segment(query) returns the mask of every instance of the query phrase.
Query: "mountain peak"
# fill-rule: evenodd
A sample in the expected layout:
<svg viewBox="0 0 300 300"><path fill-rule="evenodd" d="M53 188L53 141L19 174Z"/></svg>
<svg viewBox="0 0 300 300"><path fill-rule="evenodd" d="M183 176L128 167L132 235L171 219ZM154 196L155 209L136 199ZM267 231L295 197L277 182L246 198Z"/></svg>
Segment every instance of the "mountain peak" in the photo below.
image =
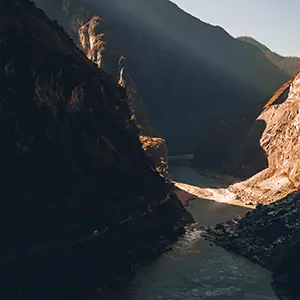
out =
<svg viewBox="0 0 300 300"><path fill-rule="evenodd" d="M291 76L295 76L300 70L300 59L299 57L291 56L283 56L271 50L265 45L259 42L253 38L252 37L244 36L240 36L242 37L237 37L237 40L253 45L260 49L271 62L279 68L284 71Z"/></svg>
<svg viewBox="0 0 300 300"><path fill-rule="evenodd" d="M271 51L267 46L258 41L252 37L248 36L239 36L241 37L237 37L236 39L241 41L246 42L250 44L253 44L254 45L263 51Z"/></svg>

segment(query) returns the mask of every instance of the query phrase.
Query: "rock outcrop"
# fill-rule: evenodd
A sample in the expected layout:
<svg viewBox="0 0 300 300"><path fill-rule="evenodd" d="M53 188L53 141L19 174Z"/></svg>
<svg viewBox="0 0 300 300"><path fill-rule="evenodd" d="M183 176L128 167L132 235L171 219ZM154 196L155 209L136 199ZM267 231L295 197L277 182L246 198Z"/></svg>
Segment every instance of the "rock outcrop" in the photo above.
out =
<svg viewBox="0 0 300 300"><path fill-rule="evenodd" d="M256 195L258 201L262 203L266 203L277 200L288 194L292 191L300 187L300 167L299 160L300 142L299 137L300 115L300 73L294 79L290 81L279 90L264 107L263 111L256 120L248 133L245 143L244 152L241 161L241 166L256 164L258 160L262 161L266 160L266 168L249 179L239 184L233 185L231 191L237 191L241 199L245 199L256 198L251 195Z"/></svg>
<svg viewBox="0 0 300 300"><path fill-rule="evenodd" d="M207 238L211 239L221 246L245 256L253 261L258 263L274 272L274 286L281 299L287 299L296 300L300 299L300 290L298 281L300 269L299 251L300 249L300 193L298 191L274 203L266 206L260 206L253 211L248 213L244 218L237 218L226 223L219 224L214 228L210 229L208 233Z"/></svg>
<svg viewBox="0 0 300 300"><path fill-rule="evenodd" d="M153 129L150 124L147 114L145 106L139 95L136 87L127 69L126 58L123 56L114 52L113 46L105 41L105 32L108 30L103 19L97 16L94 16L85 24L78 29L78 36L79 44L89 59L99 67L111 75L113 80L126 89L129 106L140 130L144 134L148 135L154 133Z"/></svg>
<svg viewBox="0 0 300 300"><path fill-rule="evenodd" d="M83 50L87 56L92 62L96 63L99 68L102 68L102 59L105 48L104 34L101 28L102 23L103 25L104 20L99 17L93 17L90 21L81 27L78 31L79 38L80 44Z"/></svg>
<svg viewBox="0 0 300 300"><path fill-rule="evenodd" d="M146 136L141 135L140 138L141 144L142 142L142 147L149 157L154 164L157 171L161 174L166 177L168 176L168 150L164 139Z"/></svg>
<svg viewBox="0 0 300 300"><path fill-rule="evenodd" d="M127 97L129 106L141 132L146 135L153 134L154 132L150 124L144 104L139 95L136 87L127 69L126 58L114 52L113 47L105 41L105 31L107 31L107 27L105 24L103 19L97 16L95 16L81 27L78 29L78 36L79 44L88 58L100 68L102 69L112 76L112 79L116 81L121 86L126 88Z"/></svg>
<svg viewBox="0 0 300 300"><path fill-rule="evenodd" d="M25 0L0 1L0 80L2 85L0 91L0 132L2 145L0 149L0 172L1 188L0 192L1 246L0 255L1 299L67 299L88 298L87 293L113 284L133 274L136 266L157 256L184 231L184 210L173 191L173 187L152 168L138 138L139 131L132 119L125 94L108 75L90 62L57 23L50 21L41 10L36 9L32 2Z"/></svg>
<svg viewBox="0 0 300 300"><path fill-rule="evenodd" d="M125 59L122 55L117 62L116 56L109 52L109 44L108 47L108 51L106 51L105 64L103 60L103 56L105 48L104 34L103 31L105 30L104 21L100 17L94 16L91 20L81 27L78 31L79 40L81 47L89 59L99 67L114 75L116 81L120 87L126 88L128 104L132 112L132 120L135 120L141 132L140 140L143 144L143 148L154 164L154 166L163 176L167 176L168 172L167 160L167 149L165 141L160 138L156 138L142 135L147 132L150 133L153 131L149 122L145 108L136 91L134 84L128 74L125 78ZM119 72L115 75L114 67Z"/></svg>
<svg viewBox="0 0 300 300"><path fill-rule="evenodd" d="M273 96L261 109L262 112L257 113L259 106L252 110L258 115L255 119L253 114L247 115L219 135L208 148L215 149L214 155L222 148L224 162L229 166L227 172L245 177L250 176L248 179L230 186L230 191L234 192L243 201L250 201L262 203L268 203L280 199L300 187L300 171L299 158L300 144L299 140L300 108L300 73L281 87ZM206 159L199 151L196 163L200 167ZM233 141L225 138L228 136L233 136ZM226 165L223 170L226 170Z"/></svg>
<svg viewBox="0 0 300 300"><path fill-rule="evenodd" d="M271 63L259 49L236 40L221 28L212 26L201 21L184 12L171 2L166 0L129 0L77 1L68 0L68 10L62 16L62 1L57 0L51 5L44 0L37 0L38 5L45 8L52 18L56 19L66 28L70 30L75 18L82 18L82 25L88 21L93 15L97 15L104 19L107 28L105 32L105 39L110 48L110 52L125 56L131 77L141 98L145 104L148 115L156 135L163 137L166 141L171 154L192 153L198 144L212 135L215 126L219 120L227 121L236 117L244 110L249 108L255 103L268 97L282 84L290 77ZM88 18L81 6L85 7L91 13Z"/></svg>
<svg viewBox="0 0 300 300"><path fill-rule="evenodd" d="M237 39L243 42L249 43L259 48L265 55L271 61L278 67L287 73L291 76L295 76L299 71L300 73L300 57L290 56L283 56L269 49L268 47L251 37L244 36L242 37L238 37Z"/></svg>

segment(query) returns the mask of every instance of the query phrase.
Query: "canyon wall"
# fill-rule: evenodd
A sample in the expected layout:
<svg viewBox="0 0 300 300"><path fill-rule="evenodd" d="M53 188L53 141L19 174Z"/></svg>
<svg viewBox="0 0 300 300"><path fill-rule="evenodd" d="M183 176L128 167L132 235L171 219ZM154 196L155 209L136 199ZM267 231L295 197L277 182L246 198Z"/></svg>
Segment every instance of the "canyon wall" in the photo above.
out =
<svg viewBox="0 0 300 300"><path fill-rule="evenodd" d="M1 230L0 271L2 280L1 297L5 299L50 299L81 298L96 290L111 286L133 275L137 266L156 257L184 232L183 226L189 217L174 193L172 184L168 182L153 168L143 149L138 137L139 131L132 119L126 95L106 73L91 63L83 52L77 48L61 27L47 18L43 11L36 9L32 2L25 0L14 0L0 2L0 78L2 85L0 92L0 130L2 141L0 152L0 177L1 181L0 202Z"/></svg>
<svg viewBox="0 0 300 300"><path fill-rule="evenodd" d="M135 85L138 93L144 104L151 124L156 134L166 140L170 153L190 153L212 135L219 120L226 121L234 119L244 110L249 108L254 104L268 97L282 84L290 77L270 62L260 50L243 42L236 40L220 27L207 24L193 17L180 9L170 1L164 0L155 1L141 0L109 0L98 1L70 0L63 1L57 0L51 4L43 0L36 0L37 4L41 6L52 18L58 20L70 33L73 27L77 30L94 16L99 16L103 21L103 31L107 45L107 53L126 56L127 71ZM106 57L104 52L103 65L105 70Z"/></svg>
<svg viewBox="0 0 300 300"><path fill-rule="evenodd" d="M140 140L143 146L143 148L160 174L164 176L168 176L168 167L167 148L165 140L155 137L146 136L143 134L154 134L153 130L148 119L146 111L143 103L139 97L134 84L131 78L127 73L126 63L125 62L126 58L122 56L119 58L115 55L106 51L107 43L105 42L104 27L103 29L104 20L99 17L94 16L91 20L78 29L78 34L79 44L89 59L98 66L98 68L103 69L110 74L113 74L113 80L118 81L118 85L126 91L129 107L132 113L131 119L135 121L140 131ZM105 64L103 57L105 54Z"/></svg>
<svg viewBox="0 0 300 300"><path fill-rule="evenodd" d="M230 190L236 194L243 201L248 201L264 203L268 203L279 199L285 196L294 190L300 187L299 144L300 80L300 74L297 74L295 77L285 83L269 100L254 107L239 119L223 126L211 140L207 143L205 151L199 148L194 159L194 165L198 168L210 168L216 172L234 175L244 180L230 186Z"/></svg>

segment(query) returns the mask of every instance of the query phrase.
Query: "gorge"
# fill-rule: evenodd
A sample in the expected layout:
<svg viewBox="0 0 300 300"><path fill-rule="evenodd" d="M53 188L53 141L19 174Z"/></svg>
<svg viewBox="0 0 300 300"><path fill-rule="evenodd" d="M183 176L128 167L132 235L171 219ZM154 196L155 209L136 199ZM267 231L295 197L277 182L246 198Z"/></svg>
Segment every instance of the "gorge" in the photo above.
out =
<svg viewBox="0 0 300 300"><path fill-rule="evenodd" d="M51 19L57 20L76 40L78 29L96 16L102 20L98 32L104 34L105 50L103 54L103 68L116 78L117 62L121 55L126 57L127 71L146 109L150 123L156 135L166 140L171 155L195 152L197 146L212 135L220 121L227 121L238 116L244 111L263 99L267 100L273 92L289 79L288 74L278 68L257 48L235 39L220 27L207 24L189 15L167 0L150 1L146 0L113 0L93 1L57 0L53 1L37 0L37 5L44 9Z"/></svg>
<svg viewBox="0 0 300 300"><path fill-rule="evenodd" d="M207 24L187 14L169 1L121 0L102 1L66 0L45 1L11 0L0 2L0 129L2 140L0 151L0 175L2 186L0 194L1 232L0 271L3 287L0 292L3 299L92 299L117 300L192 299L270 300L283 299L299 300L300 294L297 286L299 235L299 165L298 161L300 96L300 74L292 77L272 63L260 49L233 38L220 27ZM269 271L273 272L273 290Z"/></svg>

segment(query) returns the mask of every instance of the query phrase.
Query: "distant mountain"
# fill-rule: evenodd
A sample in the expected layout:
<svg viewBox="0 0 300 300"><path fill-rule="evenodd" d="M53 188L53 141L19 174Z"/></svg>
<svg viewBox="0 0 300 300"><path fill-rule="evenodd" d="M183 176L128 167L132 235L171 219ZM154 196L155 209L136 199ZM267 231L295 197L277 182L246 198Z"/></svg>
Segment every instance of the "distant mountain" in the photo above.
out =
<svg viewBox="0 0 300 300"><path fill-rule="evenodd" d="M69 33L73 30L77 30L95 15L103 19L103 31L105 38L107 51L103 58L103 66L107 65L105 55L111 53L126 56L127 69L146 108L150 122L156 133L166 139L170 153L192 152L200 140L204 140L210 136L219 120L230 120L258 101L269 98L276 89L287 80L289 76L273 64L256 48L236 40L220 27L207 24L185 12L168 0L104 0L100 1L70 0L57 0L53 1L37 0L37 4L44 9L54 19L64 26Z"/></svg>
<svg viewBox="0 0 300 300"><path fill-rule="evenodd" d="M237 41L238 40L249 43L250 44L252 44L259 48L260 50L265 51L271 51L267 46L259 42L253 38L252 37L244 36L240 36L242 37L237 37Z"/></svg>
<svg viewBox="0 0 300 300"><path fill-rule="evenodd" d="M300 72L300 57L295 57L289 56L285 57L280 55L275 52L271 51L268 47L251 37L243 36L244 37L239 37L236 39L244 42L249 43L259 48L264 53L266 57L272 61L275 65L290 75L293 76Z"/></svg>

